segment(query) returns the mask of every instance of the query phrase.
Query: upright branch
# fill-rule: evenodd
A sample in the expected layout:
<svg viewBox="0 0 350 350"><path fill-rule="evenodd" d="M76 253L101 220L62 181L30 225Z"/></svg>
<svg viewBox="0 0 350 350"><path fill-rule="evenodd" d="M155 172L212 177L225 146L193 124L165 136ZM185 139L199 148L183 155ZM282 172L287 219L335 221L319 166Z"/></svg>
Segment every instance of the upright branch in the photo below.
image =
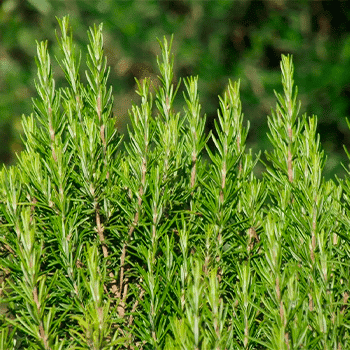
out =
<svg viewBox="0 0 350 350"><path fill-rule="evenodd" d="M284 90L285 95L283 100L278 99L281 105L277 106L277 113L280 117L284 116L286 117L285 124L286 129L287 127L288 151L288 156L287 160L288 164L288 178L290 182L293 182L293 173L292 154L293 134L293 130L292 128L298 115L299 110L300 106L300 101L298 108L296 105L297 92L297 88L293 92L294 79L293 81L294 67L292 61L288 56L282 56L281 68L282 72L282 83ZM279 98L278 94L276 98ZM280 102L283 101L283 104Z"/></svg>
<svg viewBox="0 0 350 350"><path fill-rule="evenodd" d="M97 117L96 123L99 127L100 131L100 138L102 146L103 158L105 169L109 169L109 161L110 156L107 152L107 145L109 141L106 137L108 118L110 120L112 104L112 90L111 86L107 91L107 80L109 75L110 67L107 68L107 61L103 51L103 46L102 23L98 28L95 26L90 28L89 37L90 43L88 46L88 53L87 65L90 71L85 73L89 83L89 93L87 97L88 102L95 112ZM102 245L104 257L108 256L107 248L105 244L104 227L101 221L100 206L97 197L95 201L96 224L97 232ZM105 172L106 180L108 180L110 175L108 170Z"/></svg>
<svg viewBox="0 0 350 350"><path fill-rule="evenodd" d="M71 135L73 139L77 139L76 130L73 125L75 120L76 115L78 115L78 121L82 123L83 102L82 89L79 72L81 57L81 52L79 52L79 56L76 55L76 47L73 43L73 38L71 30L69 32L69 17L64 17L62 20L58 19L61 31L61 36L60 38L56 32L56 37L62 53L64 57L61 62L59 62L61 68L65 74L65 76L70 86L71 87L63 90L66 102L66 109L69 122L71 128L70 131L75 131Z"/></svg>
<svg viewBox="0 0 350 350"><path fill-rule="evenodd" d="M181 166L181 149L183 146L179 141L183 121L180 118L180 114L175 114L173 110L173 103L181 82L180 80L174 90L173 77L173 66L174 58L171 54L171 50L173 38L172 36L169 44L164 36L164 44L159 41L162 52L162 61L157 56L157 62L161 75L158 77L161 83L161 85L156 93L156 99L155 103L160 114L161 120L157 123L159 139L159 150L162 155L162 157L158 160L164 162L161 166L162 172L162 179L164 183L168 180L169 174L173 167L177 167Z"/></svg>
<svg viewBox="0 0 350 350"><path fill-rule="evenodd" d="M287 176L289 183L292 183L295 179L295 173L293 161L297 154L297 141L299 136L303 121L297 120L300 108L300 101L297 101L297 97L298 89L294 85L293 75L294 71L292 57L282 55L281 67L282 73L282 80L284 95L275 92L277 99L276 111L272 111L272 117L268 117L268 124L270 131L268 135L269 138L274 147L274 152L270 154L266 152L267 159L272 161L277 172L281 172ZM272 169L268 169L268 172L272 173Z"/></svg>
<svg viewBox="0 0 350 350"><path fill-rule="evenodd" d="M245 147L244 146L246 135L242 128L242 119L241 106L239 94L239 82L232 84L230 80L228 89L223 98L219 97L220 103L220 110L218 110L218 124L215 120L215 126L218 137L212 136L216 150L214 155L207 145L205 146L213 163L211 166L212 170L212 175L207 184L203 182L209 194L208 201L205 205L209 210L205 214L212 225L208 232L212 232L215 236L212 241L215 242L215 253L217 264L221 259L226 238L223 236L227 223L234 215L233 203L239 200L235 194L240 172L238 165Z"/></svg>
<svg viewBox="0 0 350 350"><path fill-rule="evenodd" d="M127 280L125 277L125 262L128 245L133 238L134 229L138 226L141 214L144 193L147 182L147 175L150 152L149 148L150 144L151 129L152 97L149 93L149 89L150 83L149 79L144 79L141 84L138 80L136 80L138 87L137 93L141 98L141 107L133 106L130 114L130 118L132 125L132 130L128 129L131 142L130 146L126 146L126 150L132 162L131 166L131 174L125 175L125 180L131 193L131 198L136 198L136 202L133 209L134 215L129 227L127 237L123 244L120 264L119 285L118 297L121 301L118 307L119 316L123 319L125 312L125 301L127 296L128 288ZM138 300L134 306L135 310L138 303ZM128 179L131 175L132 181ZM129 322L131 324L132 315Z"/></svg>
<svg viewBox="0 0 350 350"><path fill-rule="evenodd" d="M50 58L47 49L47 41L45 42L37 43L37 59L36 59L38 70L38 76L35 85L41 100L33 100L39 122L47 129L51 147L52 157L56 163L57 162L56 147L56 134L61 124L59 116L59 112L60 94L56 92L55 86L55 82L52 76L52 70Z"/></svg>
<svg viewBox="0 0 350 350"><path fill-rule="evenodd" d="M20 238L17 243L18 260L21 268L22 278L17 284L11 283L11 288L17 293L18 297L26 306L27 311L21 313L21 319L16 321L18 327L26 329L35 340L35 345L46 350L51 350L54 344L54 340L57 327L55 324L50 322L50 318L54 316L55 312L54 308L48 306L49 298L49 293L53 293L52 285L55 281L55 277L51 278L51 283L45 285L46 280L49 279L46 275L41 272L42 258L44 253L43 242L38 240L35 227L36 223L32 219L30 213L30 208L26 208L21 214L21 219Z"/></svg>
<svg viewBox="0 0 350 350"><path fill-rule="evenodd" d="M189 77L188 79L184 80L187 96L184 91L184 98L186 102L185 112L189 125L189 131L186 137L186 147L187 153L190 157L191 164L190 185L192 196L195 194L193 192L198 181L198 171L198 166L200 163L201 157L201 153L210 136L210 134L206 137L204 134L204 130L206 121L206 117L201 117L200 112L201 106L199 102L198 85L198 77Z"/></svg>
<svg viewBox="0 0 350 350"><path fill-rule="evenodd" d="M169 44L164 36L164 45L159 39L158 41L162 51L162 61L157 56L157 62L161 75L158 77L162 84L162 85L158 92L156 104L159 111L167 124L170 120L171 116L171 109L180 83L180 81L174 92L173 77L174 77L173 72L174 57L171 54L171 49L173 40L173 36L172 36Z"/></svg>

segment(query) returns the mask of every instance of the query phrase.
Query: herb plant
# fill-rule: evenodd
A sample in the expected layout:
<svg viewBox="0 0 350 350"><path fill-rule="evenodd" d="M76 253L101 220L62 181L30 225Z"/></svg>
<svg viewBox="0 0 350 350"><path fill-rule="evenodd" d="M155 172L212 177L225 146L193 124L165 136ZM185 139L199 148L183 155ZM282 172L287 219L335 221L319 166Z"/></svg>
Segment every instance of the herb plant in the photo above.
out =
<svg viewBox="0 0 350 350"><path fill-rule="evenodd" d="M160 72L158 87L152 87L149 78L137 82L141 103L130 111L129 142L123 142L114 125L112 91L107 85L109 70L103 51L102 25L90 29L85 86L80 79L80 55L76 53L67 17L59 21L61 31L59 41L62 57L59 61L68 83L66 87L56 88L46 41L38 44L38 75L36 86L39 97L33 100L34 114L23 118L26 148L18 157L17 165L1 170L0 203L1 234L0 238L1 298L0 349L349 349L349 228L350 180L325 181L322 175L325 160L316 131L317 117L299 116L300 105L293 79L292 56L281 56L283 94L276 93L277 105L268 119L269 137L274 151L266 154L268 162L262 181L256 178L252 170L260 158L260 153L254 157L245 145L250 124L244 127L239 92L239 82L230 82L221 102L214 134L205 135L198 90L198 76L184 79L184 111L174 111L173 103L180 85L173 85L172 40L160 42L162 57L157 59ZM208 147L209 138L213 139L214 149Z"/></svg>

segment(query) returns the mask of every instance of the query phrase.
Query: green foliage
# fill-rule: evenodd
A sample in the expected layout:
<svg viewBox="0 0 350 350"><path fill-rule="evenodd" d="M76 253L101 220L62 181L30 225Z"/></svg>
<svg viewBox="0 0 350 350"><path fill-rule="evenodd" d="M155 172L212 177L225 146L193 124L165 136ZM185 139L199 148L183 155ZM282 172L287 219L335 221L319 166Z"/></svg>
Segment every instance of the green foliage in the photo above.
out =
<svg viewBox="0 0 350 350"><path fill-rule="evenodd" d="M318 2L306 0L296 2L291 0L277 1L145 1L139 0L114 2L110 0L88 1L77 1L73 4L69 1L27 0L2 0L0 6L0 31L1 35L0 56L0 110L0 162L13 165L16 161L15 153L23 150L21 119L22 113L31 114L31 98L35 93L34 79L36 72L35 62L32 58L35 54L35 40L48 40L52 57L60 52L53 33L57 23L55 16L70 15L75 35L75 43L85 57L86 47L86 30L95 23L104 22L105 52L112 70L108 82L113 85L113 94L115 101L114 112L117 116L118 131L128 137L126 126L129 122L128 113L133 101L139 103L134 76L141 80L147 76L155 83L158 70L155 55L159 53L159 47L154 38L174 34L173 52L176 58L174 69L175 82L182 76L198 75L202 106L207 116L206 131L213 129L219 103L217 96L223 94L228 78L241 80L240 89L244 110L252 125L246 144L256 152L270 147L265 118L274 102L273 89L278 89L280 82L279 62L282 53L291 53L298 68L295 73L299 88L304 111L318 115L318 128L323 146L329 157L324 170L325 178L346 175L340 164L347 160L342 148L343 142L349 148L350 135L344 117L349 115L350 108L349 89L350 72L347 68L350 62L350 47L348 19L349 2ZM65 85L64 75L53 58L52 63L57 88ZM183 83L173 105L178 109L182 109ZM259 162L253 172L260 178L264 169Z"/></svg>
<svg viewBox="0 0 350 350"><path fill-rule="evenodd" d="M130 117L129 141L123 143L116 129L112 111L112 90L106 86L109 72L103 50L102 26L90 28L85 85L79 77L80 57L76 52L67 17L60 20L61 36L57 36L62 56L59 62L68 83L66 87L56 88L46 41L37 44L38 76L36 86L39 97L33 100L34 114L23 118L25 149L19 156L17 166L2 169L0 176L0 248L1 290L0 349L329 349L347 349L349 345L348 287L349 283L349 180L326 181L322 175L325 160L316 131L317 117L299 116L300 105L293 79L292 56L281 56L283 94L276 93L277 105L268 119L268 136L274 149L266 154L266 171L262 180L256 179L253 170L260 158L245 150L249 126L244 127L239 88L240 82L230 83L220 102L214 135L205 135L205 118L201 114L198 90L198 77L185 78L184 111L176 111L174 102L180 83L173 85L172 39L160 42L162 57L157 60L160 72L159 85L152 88L150 79L136 80L141 103L132 107ZM208 148L209 138L214 142L215 150Z"/></svg>

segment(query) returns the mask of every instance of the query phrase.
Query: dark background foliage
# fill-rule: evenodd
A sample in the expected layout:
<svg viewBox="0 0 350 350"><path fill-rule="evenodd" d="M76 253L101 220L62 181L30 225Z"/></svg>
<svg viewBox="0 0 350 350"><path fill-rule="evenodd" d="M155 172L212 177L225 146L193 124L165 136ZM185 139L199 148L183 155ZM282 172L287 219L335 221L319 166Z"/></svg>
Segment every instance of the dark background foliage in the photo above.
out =
<svg viewBox="0 0 350 350"><path fill-rule="evenodd" d="M138 102L134 77L141 79L149 75L156 84L157 71L156 56L160 51L157 39L174 34L173 50L175 57L175 79L189 75L199 75L199 85L202 110L208 117L207 130L213 129L213 123L219 103L217 95L224 93L229 78L233 80L241 79L241 96L245 121L250 120L251 126L246 145L256 151L271 148L266 135L267 127L267 116L275 105L274 89L281 92L280 75L280 65L281 54L293 54L295 69L295 81L299 88L299 97L302 102L301 113L316 114L319 119L318 129L323 147L328 157L325 170L326 178L345 174L340 163L347 163L343 145L350 149L350 133L345 120L350 113L350 3L346 1L302 1L144 1L80 0L60 1L38 0L3 0L0 6L0 138L0 161L7 164L15 163L14 153L22 150L20 115L31 113L31 98L36 96L34 81L36 70L34 58L36 51L35 40L48 40L51 53L59 55L54 31L59 29L55 16L60 17L69 14L74 31L75 42L83 54L82 63L85 59L88 27L94 24L104 23L105 50L111 70L110 82L113 86L115 100L114 109L118 128L124 134L128 120L128 110L133 102ZM64 76L57 64L53 62L57 86L65 85ZM182 110L183 103L180 94L175 106ZM257 176L262 168L257 167Z"/></svg>

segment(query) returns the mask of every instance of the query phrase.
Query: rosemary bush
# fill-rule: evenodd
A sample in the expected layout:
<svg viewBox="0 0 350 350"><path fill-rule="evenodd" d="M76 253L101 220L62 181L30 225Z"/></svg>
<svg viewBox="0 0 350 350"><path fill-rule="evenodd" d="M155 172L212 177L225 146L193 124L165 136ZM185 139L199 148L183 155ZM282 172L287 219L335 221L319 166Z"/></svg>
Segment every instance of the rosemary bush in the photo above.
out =
<svg viewBox="0 0 350 350"><path fill-rule="evenodd" d="M56 88L46 42L38 43L38 75L36 86L39 97L33 100L34 114L23 118L26 149L18 157L17 166L2 169L0 176L1 226L0 246L1 288L0 349L349 349L349 228L350 179L325 181L322 175L325 160L316 131L317 117L299 116L300 105L293 79L293 65L291 56L281 56L283 94L276 93L277 105L268 119L269 137L274 149L267 156L266 173L261 181L254 176L253 170L260 157L246 151L245 143L249 127L244 127L238 83L229 82L227 90L221 99L215 135L204 135L205 118L201 113L196 77L185 78L184 111L174 112L173 102L180 85L173 86L173 59L171 55L171 41L160 42L162 57L158 59L160 85L152 94L149 80L137 81L141 104L130 111L130 141L122 143L122 138L117 132L112 112L112 90L106 86L109 72L103 52L102 26L90 28L85 86L80 80L79 71L81 57L75 51L67 16L59 21L61 35L58 39L62 53L60 64L68 83L65 88ZM215 151L208 148L209 137L214 141ZM202 157L206 150L209 158Z"/></svg>

